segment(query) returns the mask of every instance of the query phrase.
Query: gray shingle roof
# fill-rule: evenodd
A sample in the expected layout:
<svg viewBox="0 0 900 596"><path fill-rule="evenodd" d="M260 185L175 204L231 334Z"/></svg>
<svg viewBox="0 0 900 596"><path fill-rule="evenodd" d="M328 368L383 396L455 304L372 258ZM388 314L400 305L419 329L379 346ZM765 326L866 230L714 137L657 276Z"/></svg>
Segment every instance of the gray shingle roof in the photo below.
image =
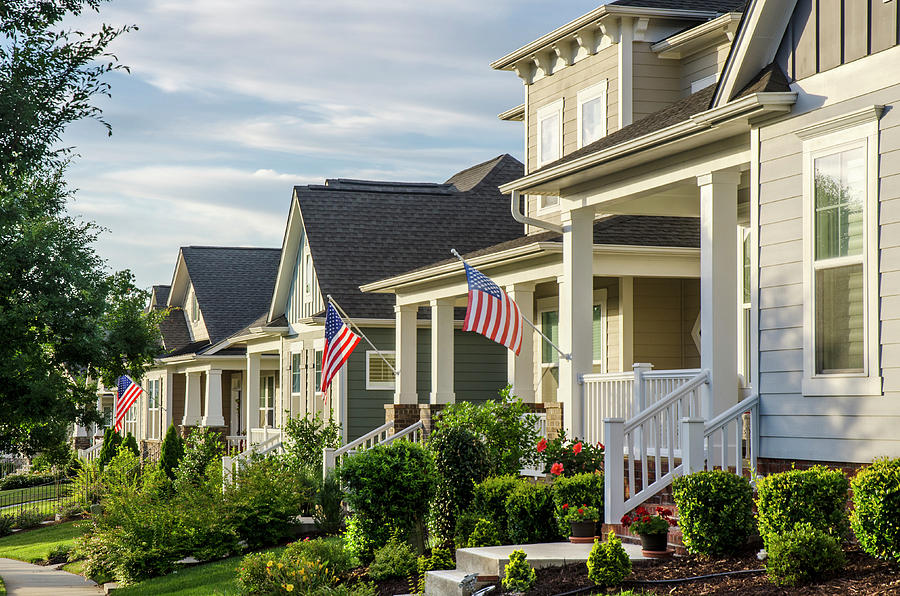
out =
<svg viewBox="0 0 900 596"><path fill-rule="evenodd" d="M262 248L219 247L190 246L180 249L196 294L198 303L212 344L219 342L244 327L269 308L280 258L280 249Z"/></svg>
<svg viewBox="0 0 900 596"><path fill-rule="evenodd" d="M150 305L150 310L157 310L165 308L171 288L169 285L153 285L151 295L154 301Z"/></svg>
<svg viewBox="0 0 900 596"><path fill-rule="evenodd" d="M183 310L177 307L171 309L160 323L160 330L163 341L163 348L167 356L170 353L181 350L191 342L190 334Z"/></svg>
<svg viewBox="0 0 900 596"><path fill-rule="evenodd" d="M445 259L452 247L464 253L522 235L522 226L511 218L508 196L500 194L498 186L522 176L524 168L520 161L506 154L456 174L443 184L421 184L336 180L330 180L324 185L294 187L303 218L322 295L331 294L351 316L363 318L393 318L393 296L361 293L358 286Z"/></svg>
<svg viewBox="0 0 900 596"><path fill-rule="evenodd" d="M719 12L743 11L746 4L747 0L616 0L609 3L610 5L651 8L681 10L713 10Z"/></svg>

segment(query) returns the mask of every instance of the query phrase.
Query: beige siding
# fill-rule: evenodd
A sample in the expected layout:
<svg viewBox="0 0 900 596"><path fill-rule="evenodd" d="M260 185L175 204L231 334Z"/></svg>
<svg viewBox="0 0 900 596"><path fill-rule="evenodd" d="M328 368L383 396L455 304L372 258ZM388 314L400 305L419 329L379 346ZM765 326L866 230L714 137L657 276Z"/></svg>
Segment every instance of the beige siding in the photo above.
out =
<svg viewBox="0 0 900 596"><path fill-rule="evenodd" d="M680 68L676 61L660 59L656 54L650 51L650 43L636 42L633 46L633 119L636 121L650 114L660 110L678 101L681 97L680 84Z"/></svg>
<svg viewBox="0 0 900 596"><path fill-rule="evenodd" d="M635 278L634 283L634 362L649 362L658 370L668 370L686 368L696 365L699 355L691 337L691 331L699 310L699 282L695 280Z"/></svg>
<svg viewBox="0 0 900 596"><path fill-rule="evenodd" d="M528 137L526 167L529 172L537 169L537 110L562 98L564 102L563 123L563 155L567 154L577 149L577 91L608 80L607 101L607 114L608 132L613 132L617 127L618 112L616 99L618 90L617 63L617 46L614 44L568 67L563 68L551 76L545 77L528 86L527 90L528 96L527 106L528 112Z"/></svg>
<svg viewBox="0 0 900 596"><path fill-rule="evenodd" d="M805 397L800 393L803 371L803 257L802 142L794 133L798 128L875 104L890 106L900 101L900 84L868 95L823 108L761 128L760 162L759 337L762 457L866 462L877 456L900 456L900 435L887 431L900 425L900 114L889 107L881 118L879 178L880 298L880 336L884 397Z"/></svg>
<svg viewBox="0 0 900 596"><path fill-rule="evenodd" d="M797 80L825 71L897 45L897 22L898 2L886 2L882 0L799 0L778 54L778 62L790 77Z"/></svg>
<svg viewBox="0 0 900 596"><path fill-rule="evenodd" d="M681 59L680 80L680 87L681 95L685 97L691 94L691 84L695 81L720 73L730 50L730 42L711 47Z"/></svg>

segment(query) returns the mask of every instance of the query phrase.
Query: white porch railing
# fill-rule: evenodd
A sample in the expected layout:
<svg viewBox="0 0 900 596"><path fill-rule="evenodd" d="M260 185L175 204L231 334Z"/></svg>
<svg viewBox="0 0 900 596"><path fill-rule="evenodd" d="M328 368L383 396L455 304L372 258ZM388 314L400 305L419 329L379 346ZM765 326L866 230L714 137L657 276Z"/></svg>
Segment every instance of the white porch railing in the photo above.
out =
<svg viewBox="0 0 900 596"><path fill-rule="evenodd" d="M226 437L227 453L232 453L236 451L240 453L246 450L246 435L235 435Z"/></svg>
<svg viewBox="0 0 900 596"><path fill-rule="evenodd" d="M627 422L621 418L605 420L606 444L605 469L605 523L618 523L622 516L669 486L677 476L716 467L742 474L744 461L755 471L758 448L758 420L759 398L755 394L745 399L707 423L700 416L702 394L710 388L708 371L702 371L697 375Z"/></svg>
<svg viewBox="0 0 900 596"><path fill-rule="evenodd" d="M606 443L603 421L608 418L616 418L629 419L653 405L700 373L700 369L686 369L653 371L650 364L635 363L632 371L615 373L587 374L582 377L582 386L584 402L584 437L579 437L593 444L600 442Z"/></svg>
<svg viewBox="0 0 900 596"><path fill-rule="evenodd" d="M253 444L247 449L235 456L223 456L222 462L223 486L231 482L235 471L245 464L253 454L265 455L271 453L277 453L283 450L283 444L281 440L281 432L277 430L277 434L273 433L265 440L261 442Z"/></svg>
<svg viewBox="0 0 900 596"><path fill-rule="evenodd" d="M92 462L99 457L99 454L102 447L102 443L98 443L86 449L78 449L78 457L83 460L90 462Z"/></svg>
<svg viewBox="0 0 900 596"><path fill-rule="evenodd" d="M250 439L250 444L259 444L264 443L275 437L280 438L281 436L281 429L268 427L262 428L251 428L249 433Z"/></svg>
<svg viewBox="0 0 900 596"><path fill-rule="evenodd" d="M369 448L379 445L388 445L397 440L403 439L419 443L425 442L425 429L422 420L396 433L390 434L394 426L394 422L390 421L349 443L339 448L323 448L323 476L327 476L328 472L338 466L343 458Z"/></svg>

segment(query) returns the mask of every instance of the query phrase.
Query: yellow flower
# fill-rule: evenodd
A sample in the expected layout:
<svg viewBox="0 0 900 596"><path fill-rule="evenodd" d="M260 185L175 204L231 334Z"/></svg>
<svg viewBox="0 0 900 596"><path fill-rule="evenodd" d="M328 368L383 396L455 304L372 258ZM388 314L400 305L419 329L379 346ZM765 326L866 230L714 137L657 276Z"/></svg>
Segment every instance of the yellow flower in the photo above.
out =
<svg viewBox="0 0 900 596"><path fill-rule="evenodd" d="M270 560L267 562L267 566L270 567L274 564L274 561Z"/></svg>
<svg viewBox="0 0 900 596"><path fill-rule="evenodd" d="M287 584L286 583L285 588L288 592L292 592L294 588L293 584Z"/></svg>
<svg viewBox="0 0 900 596"><path fill-rule="evenodd" d="M280 561L277 565L277 566L279 569L283 568L283 565Z"/></svg>

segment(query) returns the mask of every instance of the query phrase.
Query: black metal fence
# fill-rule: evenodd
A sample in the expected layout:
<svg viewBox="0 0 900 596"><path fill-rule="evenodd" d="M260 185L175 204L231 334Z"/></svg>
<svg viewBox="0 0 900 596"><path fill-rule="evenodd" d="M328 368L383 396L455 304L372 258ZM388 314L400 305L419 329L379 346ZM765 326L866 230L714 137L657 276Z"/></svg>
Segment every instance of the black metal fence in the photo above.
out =
<svg viewBox="0 0 900 596"><path fill-rule="evenodd" d="M83 506L87 507L98 499L98 479L91 474L82 473L75 477L66 477L61 475L50 482L34 486L0 491L0 515L17 517L24 512L44 515L45 517L50 518L68 508Z"/></svg>

